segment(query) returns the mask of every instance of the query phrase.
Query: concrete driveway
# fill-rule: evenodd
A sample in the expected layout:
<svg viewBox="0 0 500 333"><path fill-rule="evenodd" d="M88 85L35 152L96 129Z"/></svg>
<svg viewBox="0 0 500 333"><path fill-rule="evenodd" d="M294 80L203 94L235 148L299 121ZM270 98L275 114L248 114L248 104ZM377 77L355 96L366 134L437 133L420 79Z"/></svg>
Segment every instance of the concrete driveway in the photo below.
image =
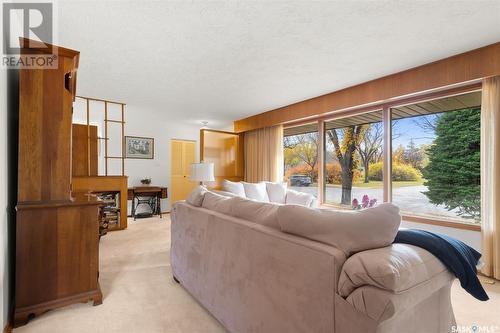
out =
<svg viewBox="0 0 500 333"><path fill-rule="evenodd" d="M426 191L427 187L423 185L416 186L406 186L393 188L393 203L400 207L401 210L408 213L416 213L420 215L430 215L448 218L460 218L457 214L457 210L448 211L443 205L437 205L431 204L425 194L421 193ZM352 197L361 201L363 195L367 194L370 199L376 198L379 203L383 202L383 191L382 187L376 188L371 188L353 187L352 192ZM326 202L336 203L340 203L341 197L341 186L327 186L326 193ZM290 188L298 191L312 194L317 196L318 190L317 186L303 187L297 187L295 186ZM472 220L465 220L470 222Z"/></svg>

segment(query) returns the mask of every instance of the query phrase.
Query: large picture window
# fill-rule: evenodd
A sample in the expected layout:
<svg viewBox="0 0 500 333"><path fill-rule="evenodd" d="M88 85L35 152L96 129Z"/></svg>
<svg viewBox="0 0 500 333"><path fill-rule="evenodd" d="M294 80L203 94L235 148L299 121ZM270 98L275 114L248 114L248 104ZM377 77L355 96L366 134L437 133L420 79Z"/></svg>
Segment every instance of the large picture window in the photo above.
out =
<svg viewBox="0 0 500 333"><path fill-rule="evenodd" d="M357 203L361 205L373 205L377 202L383 202L383 135L382 110L325 122L324 183L324 203L338 205L342 207L349 208Z"/></svg>
<svg viewBox="0 0 500 333"><path fill-rule="evenodd" d="M348 111L350 115L284 128L284 161L285 179L292 189L320 196L322 204L333 205L342 209L365 208L390 200L399 207L406 218L414 217L451 222L480 223L480 133L481 91L474 91L457 95L443 97L396 106L385 106L379 110L364 112Z"/></svg>
<svg viewBox="0 0 500 333"><path fill-rule="evenodd" d="M476 223L480 222L480 107L481 97L480 92L466 94L398 107L391 110L393 131L392 148L392 201L406 214Z"/></svg>
<svg viewBox="0 0 500 333"><path fill-rule="evenodd" d="M318 190L319 146L318 123L312 123L300 126L285 128L284 133L284 175L289 187L297 191L312 194L317 198Z"/></svg>

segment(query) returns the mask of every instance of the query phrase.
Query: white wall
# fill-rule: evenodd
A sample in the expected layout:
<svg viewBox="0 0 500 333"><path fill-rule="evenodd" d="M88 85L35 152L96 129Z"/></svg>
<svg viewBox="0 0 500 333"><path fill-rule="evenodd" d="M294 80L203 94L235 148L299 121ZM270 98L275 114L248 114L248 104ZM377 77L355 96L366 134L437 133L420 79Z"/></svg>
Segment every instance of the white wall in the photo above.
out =
<svg viewBox="0 0 500 333"><path fill-rule="evenodd" d="M462 241L475 249L481 253L481 233L478 231L474 231L454 228L438 226L420 223L411 222L403 221L402 227L409 228L413 228L425 230L436 233L444 234L458 239Z"/></svg>
<svg viewBox="0 0 500 333"><path fill-rule="evenodd" d="M162 116L161 111L156 111L146 110L138 106L131 105L127 105L125 111L125 135L131 136L154 137L154 142L155 158L151 160L125 159L125 173L129 178L129 186L134 186L141 185L140 180L146 177L151 177L153 185L167 186L170 190L170 139L180 139L193 140L197 141L196 155L199 161L199 135L200 127L170 121L167 116ZM170 206L169 199L162 201L162 211L170 211Z"/></svg>
<svg viewBox="0 0 500 333"><path fill-rule="evenodd" d="M181 139L197 141L196 155L199 160L199 133L201 125L195 126L172 121L160 110L152 110L136 105L126 105L124 115L126 136L150 137L154 138L154 159L125 159L125 173L129 178L129 187L141 185L140 180L147 177L151 177L153 185L166 186L170 189L170 139ZM121 132L120 125L109 123L108 128L108 156L121 156ZM91 101L89 105L90 109L90 123L98 126L99 136L103 137L104 103ZM77 98L74 105L73 123L86 123L86 104L84 100ZM108 160L108 175L121 175L121 160ZM121 120L121 108L115 104L108 104L108 119ZM99 175L104 175L104 149L102 145L99 154ZM166 198L161 204L163 213L170 210L170 201ZM131 213L131 201L129 201L128 213Z"/></svg>
<svg viewBox="0 0 500 333"><path fill-rule="evenodd" d="M9 285L8 256L8 245L7 238L8 234L7 225L7 208L8 204L7 193L7 112L7 73L5 69L0 69L0 185L0 278L2 281L2 285L0 299L0 307L2 312L0 322L0 330L3 330L7 322L8 310L8 289Z"/></svg>

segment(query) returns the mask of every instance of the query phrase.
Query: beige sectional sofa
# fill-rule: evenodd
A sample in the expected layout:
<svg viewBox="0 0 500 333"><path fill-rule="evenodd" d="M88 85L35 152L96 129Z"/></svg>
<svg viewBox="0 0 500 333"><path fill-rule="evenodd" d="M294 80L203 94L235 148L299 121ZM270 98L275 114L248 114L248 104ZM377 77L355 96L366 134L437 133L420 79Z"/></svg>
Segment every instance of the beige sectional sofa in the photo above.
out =
<svg viewBox="0 0 500 333"><path fill-rule="evenodd" d="M173 206L171 230L172 239L171 254L172 271L176 280L231 332L237 333L254 332L333 332L337 333L376 332L450 332L455 322L450 300L450 287L454 278L438 259L425 250L411 245L390 244L399 225L399 212L391 204L357 213L320 212L309 208L258 202L238 197L229 198L201 189L190 197L189 202L178 202ZM350 224L332 222L333 229L329 229L329 221L349 221L358 229L363 223L367 226L355 233L349 229Z"/></svg>

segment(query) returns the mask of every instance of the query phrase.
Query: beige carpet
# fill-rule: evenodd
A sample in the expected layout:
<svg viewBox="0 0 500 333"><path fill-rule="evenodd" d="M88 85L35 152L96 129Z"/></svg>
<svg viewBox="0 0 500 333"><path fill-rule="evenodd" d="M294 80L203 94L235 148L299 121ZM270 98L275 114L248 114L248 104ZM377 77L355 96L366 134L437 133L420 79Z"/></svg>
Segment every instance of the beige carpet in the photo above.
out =
<svg viewBox="0 0 500 333"><path fill-rule="evenodd" d="M110 233L101 239L100 250L100 282L104 297L103 305L93 307L91 303L75 305L49 312L33 320L27 325L14 330L15 333L31 332L42 333L129 333L207 332L225 332L223 327L207 312L181 287L172 280L169 259L170 236L169 231L169 216L165 215L163 219L155 218L134 221L130 220L128 230ZM500 283L493 285L485 285L491 298L490 302L478 302L455 284L453 288L453 301L458 325L497 326L500 333Z"/></svg>

